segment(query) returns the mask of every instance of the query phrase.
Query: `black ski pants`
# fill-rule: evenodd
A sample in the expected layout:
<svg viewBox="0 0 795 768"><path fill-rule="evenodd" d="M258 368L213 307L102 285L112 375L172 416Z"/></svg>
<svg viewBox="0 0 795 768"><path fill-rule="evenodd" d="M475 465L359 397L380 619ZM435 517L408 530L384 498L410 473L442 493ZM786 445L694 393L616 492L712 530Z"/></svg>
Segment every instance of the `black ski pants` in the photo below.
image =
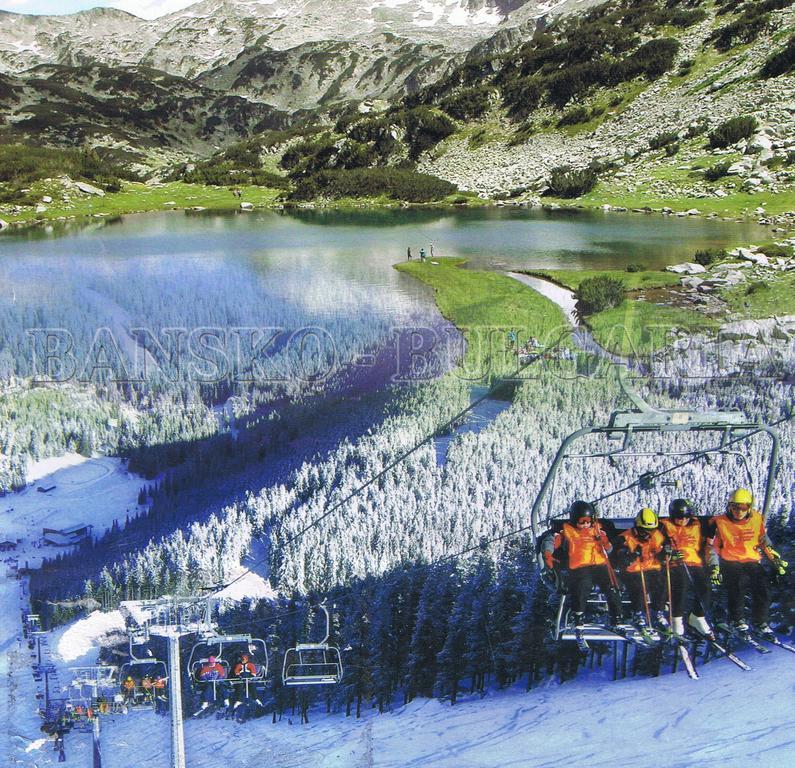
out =
<svg viewBox="0 0 795 768"><path fill-rule="evenodd" d="M691 582L683 565L671 565L671 574L672 612L673 616L684 616L687 610L688 598L691 586ZM704 567L689 565L688 569L693 581L692 589L694 598L691 610L694 615L703 617L710 606L711 592L710 584Z"/></svg>
<svg viewBox="0 0 795 768"><path fill-rule="evenodd" d="M666 590L664 586L664 574L659 570L644 571L650 610L655 612L664 610L666 599ZM632 609L635 612L645 610L641 572L626 572L622 573L622 580L626 586Z"/></svg>
<svg viewBox="0 0 795 768"><path fill-rule="evenodd" d="M569 570L566 582L572 610L579 613L586 613L587 603L594 585L598 587L606 599L611 622L615 624L621 613L621 605L620 596L612 587L607 565L591 565Z"/></svg>
<svg viewBox="0 0 795 768"><path fill-rule="evenodd" d="M752 622L757 623L767 622L770 602L769 577L761 563L745 563L729 561L721 561L721 573L723 577L723 585L726 591L727 597L729 620L736 621L744 618L746 596L750 594L752 601Z"/></svg>

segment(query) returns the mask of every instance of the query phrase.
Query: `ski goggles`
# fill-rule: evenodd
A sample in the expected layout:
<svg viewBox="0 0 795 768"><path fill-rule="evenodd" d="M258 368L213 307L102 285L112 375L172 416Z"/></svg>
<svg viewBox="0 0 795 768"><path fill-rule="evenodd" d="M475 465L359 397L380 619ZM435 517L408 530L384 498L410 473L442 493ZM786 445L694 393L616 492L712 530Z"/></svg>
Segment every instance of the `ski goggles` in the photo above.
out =
<svg viewBox="0 0 795 768"><path fill-rule="evenodd" d="M589 517L580 517L576 523L578 527L583 526L589 526L593 525L593 518Z"/></svg>
<svg viewBox="0 0 795 768"><path fill-rule="evenodd" d="M752 505L745 503L729 502L728 507L731 509L739 511L750 511Z"/></svg>

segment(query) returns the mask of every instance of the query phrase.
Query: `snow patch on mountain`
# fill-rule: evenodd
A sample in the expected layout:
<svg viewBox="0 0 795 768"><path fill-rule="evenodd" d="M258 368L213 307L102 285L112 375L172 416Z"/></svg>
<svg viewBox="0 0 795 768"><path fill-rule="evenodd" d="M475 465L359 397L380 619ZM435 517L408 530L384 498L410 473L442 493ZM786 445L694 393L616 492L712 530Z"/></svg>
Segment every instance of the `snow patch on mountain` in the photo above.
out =
<svg viewBox="0 0 795 768"><path fill-rule="evenodd" d="M65 662L73 662L86 656L97 649L101 639L114 631L123 632L125 628L124 618L119 610L106 613L96 610L87 617L70 624L55 643L56 656Z"/></svg>

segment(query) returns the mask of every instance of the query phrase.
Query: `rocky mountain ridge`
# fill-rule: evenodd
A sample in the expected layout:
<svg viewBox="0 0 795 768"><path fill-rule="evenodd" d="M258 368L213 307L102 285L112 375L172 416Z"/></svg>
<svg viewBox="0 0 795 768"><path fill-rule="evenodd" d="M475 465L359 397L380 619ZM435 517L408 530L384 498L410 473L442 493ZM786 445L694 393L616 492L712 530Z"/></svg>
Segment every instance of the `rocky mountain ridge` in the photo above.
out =
<svg viewBox="0 0 795 768"><path fill-rule="evenodd" d="M286 50L309 43L327 41L364 43L380 34L391 34L416 44L442 46L451 53L461 53L492 34L501 26L510 25L514 13L521 24L553 11L557 13L594 4L590 0L399 0L203 0L179 11L149 21L113 9L98 9L62 16L31 16L0 11L0 72L17 73L40 64L82 65L94 62L112 66L147 66L191 79L235 60L246 48Z"/></svg>

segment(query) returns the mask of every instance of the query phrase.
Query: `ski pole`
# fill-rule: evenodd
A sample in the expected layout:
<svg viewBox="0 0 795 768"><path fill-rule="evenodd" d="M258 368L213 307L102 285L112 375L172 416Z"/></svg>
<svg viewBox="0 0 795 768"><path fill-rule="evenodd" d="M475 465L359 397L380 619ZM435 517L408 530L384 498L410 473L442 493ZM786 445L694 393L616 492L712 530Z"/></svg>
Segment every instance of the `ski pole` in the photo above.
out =
<svg viewBox="0 0 795 768"><path fill-rule="evenodd" d="M665 564L666 566L666 573L669 609L669 618L671 631L674 632L674 627L672 603L672 583L671 578L670 557L666 556Z"/></svg>
<svg viewBox="0 0 795 768"><path fill-rule="evenodd" d="M651 619L648 595L646 591L646 582L642 559L642 546L641 548L641 561L639 561L642 590L642 594L648 626L650 630L652 625Z"/></svg>

